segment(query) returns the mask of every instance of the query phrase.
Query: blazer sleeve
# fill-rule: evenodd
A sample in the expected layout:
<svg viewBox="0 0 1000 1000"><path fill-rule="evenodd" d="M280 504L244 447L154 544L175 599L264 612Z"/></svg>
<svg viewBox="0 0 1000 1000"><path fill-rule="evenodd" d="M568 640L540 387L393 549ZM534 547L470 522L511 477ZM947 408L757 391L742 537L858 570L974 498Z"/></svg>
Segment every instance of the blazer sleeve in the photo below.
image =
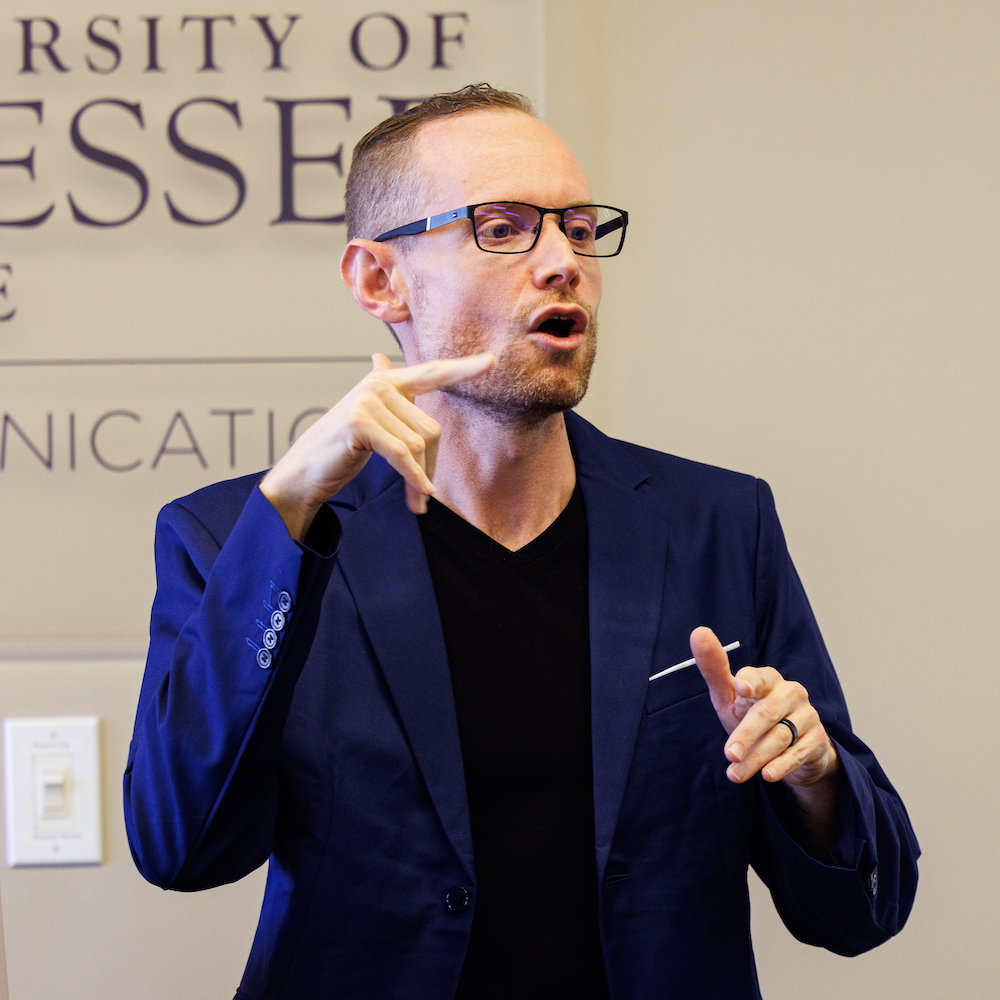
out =
<svg viewBox="0 0 1000 1000"><path fill-rule="evenodd" d="M270 853L276 802L276 767L280 743L294 688L311 646L322 595L330 575L339 538L339 523L331 507L323 507L303 546L291 539L278 513L254 485L242 508L225 489L236 484L223 484L164 507L158 518L155 543L157 588L151 616L150 645L124 781L124 803L127 834L136 865L146 879L164 888L196 890L239 879L263 863ZM219 515L228 505L233 508L233 519Z"/></svg>
<svg viewBox="0 0 1000 1000"><path fill-rule="evenodd" d="M752 864L767 885L783 922L797 939L845 955L854 955L879 945L901 929L909 914L916 890L920 850L903 803L870 750L853 733L844 697L800 580L789 557L768 485L758 482L758 540L755 607L759 662L772 665L787 678L800 681L806 688L839 754L842 771L839 841L834 851L821 858L810 852L783 803L782 789L757 779L760 795L751 854Z"/></svg>

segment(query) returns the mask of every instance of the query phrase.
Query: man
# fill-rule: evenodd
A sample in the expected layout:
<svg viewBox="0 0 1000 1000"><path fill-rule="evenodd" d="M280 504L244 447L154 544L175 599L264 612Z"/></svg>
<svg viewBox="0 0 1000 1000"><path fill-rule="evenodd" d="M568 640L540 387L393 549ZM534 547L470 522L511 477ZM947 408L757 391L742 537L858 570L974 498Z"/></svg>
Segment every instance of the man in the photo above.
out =
<svg viewBox="0 0 1000 1000"><path fill-rule="evenodd" d="M839 685L787 552L766 484L608 439L570 411L583 396L595 354L602 257L621 249L628 215L596 204L576 158L520 97L481 86L438 97L381 125L357 145L347 191L349 237L340 272L363 309L392 326L408 364L399 370L376 354L373 371L297 441L268 474L217 485L169 506L160 515L150 653L125 782L127 831L141 873L164 888L197 889L237 879L271 859L260 922L240 998L757 997L746 881L748 861L762 874L789 929L801 939L849 955L877 945L902 927L915 893L917 846L901 803L870 752L853 736ZM734 676L717 634L741 645L732 655L746 665Z"/></svg>

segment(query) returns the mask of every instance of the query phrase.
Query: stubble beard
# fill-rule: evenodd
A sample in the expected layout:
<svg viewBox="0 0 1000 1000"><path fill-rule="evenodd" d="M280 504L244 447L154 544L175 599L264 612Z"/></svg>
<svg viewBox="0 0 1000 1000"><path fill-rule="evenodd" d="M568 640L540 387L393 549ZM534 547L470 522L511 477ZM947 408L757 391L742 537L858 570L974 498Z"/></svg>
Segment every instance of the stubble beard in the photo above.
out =
<svg viewBox="0 0 1000 1000"><path fill-rule="evenodd" d="M551 296L533 308L531 312L550 304L573 303L584 308L589 316L582 345L574 352L542 352L525 339L515 339L504 350L494 351L497 361L489 370L475 378L440 390L453 398L488 414L499 423L532 428L554 414L575 408L585 396L597 350L597 321L588 305L573 292L560 292ZM435 358L464 356L490 350L489 339L478 324L470 322L451 327L446 344L432 354ZM522 331L528 326L529 314L512 317L511 328ZM418 359L430 360L430 355Z"/></svg>

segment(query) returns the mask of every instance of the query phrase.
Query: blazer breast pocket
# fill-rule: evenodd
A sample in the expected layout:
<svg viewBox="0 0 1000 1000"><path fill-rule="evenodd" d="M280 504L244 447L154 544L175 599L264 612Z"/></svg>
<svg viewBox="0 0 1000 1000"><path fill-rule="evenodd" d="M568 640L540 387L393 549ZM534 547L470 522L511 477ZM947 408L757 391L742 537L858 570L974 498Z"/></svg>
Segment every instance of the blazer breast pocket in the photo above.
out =
<svg viewBox="0 0 1000 1000"><path fill-rule="evenodd" d="M681 669L649 682L645 707L647 715L660 711L687 699L708 693L708 687L697 667L693 665Z"/></svg>

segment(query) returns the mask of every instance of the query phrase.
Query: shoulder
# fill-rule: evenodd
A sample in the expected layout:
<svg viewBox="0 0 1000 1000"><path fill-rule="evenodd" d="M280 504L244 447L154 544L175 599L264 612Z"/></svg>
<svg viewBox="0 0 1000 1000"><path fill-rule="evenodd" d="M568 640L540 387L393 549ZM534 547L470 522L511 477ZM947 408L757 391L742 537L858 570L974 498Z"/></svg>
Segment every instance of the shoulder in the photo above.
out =
<svg viewBox="0 0 1000 1000"><path fill-rule="evenodd" d="M566 413L567 425L581 473L617 479L670 508L676 513L687 513L715 511L756 517L761 506L773 508L770 490L765 482L753 476L681 457L610 437L576 414Z"/></svg>
<svg viewBox="0 0 1000 1000"><path fill-rule="evenodd" d="M256 487L267 473L266 469L248 475L212 484L173 501L161 509L157 527L173 533L186 541L202 540L221 548L240 519L249 520L259 531L278 530L279 524L273 509ZM376 497L401 478L380 456L373 455L358 475L327 503L334 508L357 509Z"/></svg>
<svg viewBox="0 0 1000 1000"><path fill-rule="evenodd" d="M220 546L228 536L265 472L262 471L241 477L212 484L171 502L160 511L159 524L186 534L196 525Z"/></svg>

